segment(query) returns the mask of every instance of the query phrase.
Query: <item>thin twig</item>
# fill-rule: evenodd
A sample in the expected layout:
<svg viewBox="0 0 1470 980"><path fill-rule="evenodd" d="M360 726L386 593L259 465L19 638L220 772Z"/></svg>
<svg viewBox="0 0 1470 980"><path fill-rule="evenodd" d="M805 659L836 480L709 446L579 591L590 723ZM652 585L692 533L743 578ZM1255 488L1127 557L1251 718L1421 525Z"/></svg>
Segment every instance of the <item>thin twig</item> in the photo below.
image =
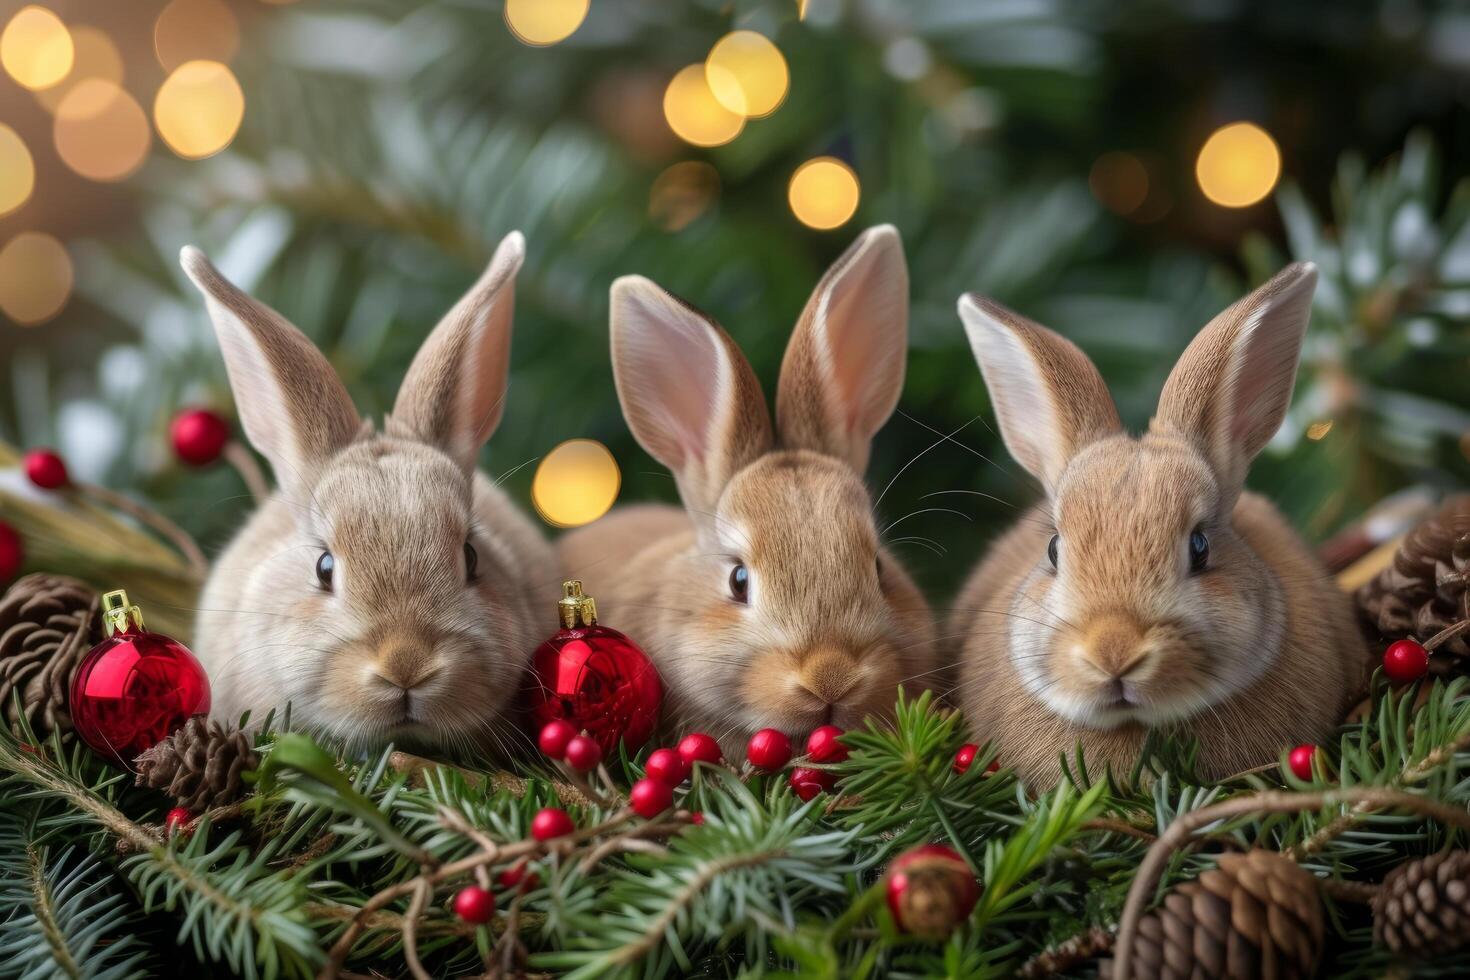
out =
<svg viewBox="0 0 1470 980"><path fill-rule="evenodd" d="M236 440L231 439L226 444L222 452L223 458L237 471L256 502L261 504L270 494L270 488L257 461L247 448Z"/></svg>
<svg viewBox="0 0 1470 980"><path fill-rule="evenodd" d="M172 543L188 562L196 578L202 581L207 575L209 568L208 562L202 551L192 537L179 526L162 515L118 492L98 485L77 482L75 489L80 493L116 510L123 512L154 531Z"/></svg>
<svg viewBox="0 0 1470 980"><path fill-rule="evenodd" d="M425 877L421 876L416 881L416 885L410 905L403 920L401 929L404 957L409 970L417 980L431 980L430 976L421 964L417 950L416 933L417 926L428 902L432 890Z"/></svg>

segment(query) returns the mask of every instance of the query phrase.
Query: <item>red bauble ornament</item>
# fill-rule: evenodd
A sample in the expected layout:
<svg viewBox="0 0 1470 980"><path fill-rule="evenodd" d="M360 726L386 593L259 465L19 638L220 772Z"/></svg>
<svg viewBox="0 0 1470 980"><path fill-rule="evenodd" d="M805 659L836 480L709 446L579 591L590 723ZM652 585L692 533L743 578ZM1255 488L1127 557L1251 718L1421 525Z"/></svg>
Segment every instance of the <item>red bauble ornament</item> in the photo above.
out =
<svg viewBox="0 0 1470 980"><path fill-rule="evenodd" d="M689 776L691 767L676 750L661 748L651 753L645 765L645 777L662 782L672 787L680 784Z"/></svg>
<svg viewBox="0 0 1470 980"><path fill-rule="evenodd" d="M772 771L782 768L791 760L793 752L790 738L778 730L767 728L756 732L749 741L747 747L747 756L751 764L759 768Z"/></svg>
<svg viewBox="0 0 1470 980"><path fill-rule="evenodd" d="M560 760L564 759L569 744L573 738L577 737L577 731L570 723L563 720L558 719L547 723L541 730L538 739L538 743L542 752L553 759Z"/></svg>
<svg viewBox="0 0 1470 980"><path fill-rule="evenodd" d="M575 826L571 818L563 809L548 807L536 812L531 824L531 834L537 841L546 841L573 833Z"/></svg>
<svg viewBox="0 0 1470 980"><path fill-rule="evenodd" d="M677 752L691 767L696 762L702 762L713 765L721 762L722 754L718 743L713 737L701 732L696 732L687 735L678 743Z"/></svg>
<svg viewBox="0 0 1470 980"><path fill-rule="evenodd" d="M788 781L791 788L802 801L809 801L822 792L830 792L835 785L836 780L834 774L829 771L805 767L792 768Z"/></svg>
<svg viewBox="0 0 1470 980"><path fill-rule="evenodd" d="M214 412L207 409L191 409L178 413L170 424L170 436L175 453L183 462L196 466L203 466L214 462L219 458L230 439L230 429L225 420Z"/></svg>
<svg viewBox="0 0 1470 980"><path fill-rule="evenodd" d="M8 582L17 575L24 561L24 546L18 533L7 523L0 521L0 583Z"/></svg>
<svg viewBox="0 0 1470 980"><path fill-rule="evenodd" d="M595 768L602 760L602 751L597 742L588 736L577 735L566 746L565 760L570 767L580 772L586 772Z"/></svg>
<svg viewBox="0 0 1470 980"><path fill-rule="evenodd" d="M538 647L532 658L532 669L526 697L537 730L559 718L591 736L607 757L615 753L620 739L631 753L642 747L655 729L662 700L662 684L652 662L628 637L615 630L597 624L595 602L582 593L581 582L564 582L564 597L559 604L562 629Z"/></svg>
<svg viewBox="0 0 1470 980"><path fill-rule="evenodd" d="M66 464L58 454L48 449L36 449L25 454L24 465L28 477L32 483L43 489L54 490L65 486L70 482Z"/></svg>
<svg viewBox="0 0 1470 980"><path fill-rule="evenodd" d="M672 788L666 783L655 779L644 778L635 782L630 790L629 801L634 812L646 819L652 819L669 808L673 802Z"/></svg>
<svg viewBox="0 0 1470 980"><path fill-rule="evenodd" d="M932 940L944 940L969 916L980 896L981 888L973 872L962 856L944 845L930 844L911 849L894 860L887 873L886 897L889 909L898 927L906 933Z"/></svg>
<svg viewBox="0 0 1470 980"><path fill-rule="evenodd" d="M476 885L469 885L459 890L454 897L453 904L454 913L463 921L472 924L481 925L491 922L495 913L495 898L491 891Z"/></svg>
<svg viewBox="0 0 1470 980"><path fill-rule="evenodd" d="M183 725L192 714L208 714L211 699L208 679L203 667L188 649L168 636L145 630L139 607L129 605L125 591L118 590L102 596L104 626L107 637L84 657L72 682L70 708L75 731L91 748L106 758L126 763Z"/></svg>
<svg viewBox="0 0 1470 980"><path fill-rule="evenodd" d="M1302 744L1292 749L1289 755L1288 760L1291 771L1298 779L1309 781L1314 779L1313 762L1318 747L1313 744Z"/></svg>
<svg viewBox="0 0 1470 980"><path fill-rule="evenodd" d="M192 826L195 816L188 808L180 806L170 809L166 815L164 823L165 829L168 834L180 833L187 834L192 832Z"/></svg>
<svg viewBox="0 0 1470 980"><path fill-rule="evenodd" d="M496 879L502 888L509 889L518 888L523 892L534 889L539 883L539 875L535 870L529 869L524 860L501 871Z"/></svg>
<svg viewBox="0 0 1470 980"><path fill-rule="evenodd" d="M846 760L849 755L849 750L839 739L844 733L840 727L833 725L823 725L812 731L807 740L806 751L810 760L819 763L834 763Z"/></svg>
<svg viewBox="0 0 1470 980"><path fill-rule="evenodd" d="M1412 639L1401 639L1389 645L1383 656L1383 666L1385 674L1393 683L1404 684L1419 680L1428 673L1429 654L1424 646Z"/></svg>

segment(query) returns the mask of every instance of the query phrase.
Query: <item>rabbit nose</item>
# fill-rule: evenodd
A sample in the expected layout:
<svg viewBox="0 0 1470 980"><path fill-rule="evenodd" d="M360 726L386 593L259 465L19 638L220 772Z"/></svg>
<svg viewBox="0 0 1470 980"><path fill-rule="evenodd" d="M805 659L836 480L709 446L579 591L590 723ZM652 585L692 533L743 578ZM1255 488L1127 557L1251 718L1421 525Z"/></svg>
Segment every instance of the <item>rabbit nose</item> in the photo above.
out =
<svg viewBox="0 0 1470 980"><path fill-rule="evenodd" d="M826 705L838 704L859 683L859 672L852 658L836 650L822 649L806 657L799 668L797 680L801 686Z"/></svg>
<svg viewBox="0 0 1470 980"><path fill-rule="evenodd" d="M1149 652L1143 628L1129 615L1118 613L1109 613L1095 619L1077 647L1082 658L1096 667L1111 679L1121 679L1141 663Z"/></svg>
<svg viewBox="0 0 1470 980"><path fill-rule="evenodd" d="M418 643L390 642L380 645L373 673L379 678L404 691L410 691L428 682L438 671L431 648Z"/></svg>

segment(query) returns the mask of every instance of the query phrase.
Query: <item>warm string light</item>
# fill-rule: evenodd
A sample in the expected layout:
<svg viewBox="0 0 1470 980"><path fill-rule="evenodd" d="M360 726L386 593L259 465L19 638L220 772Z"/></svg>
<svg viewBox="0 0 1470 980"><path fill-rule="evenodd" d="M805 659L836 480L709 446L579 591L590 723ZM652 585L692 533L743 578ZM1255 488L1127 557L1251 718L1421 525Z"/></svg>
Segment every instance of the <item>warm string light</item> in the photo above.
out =
<svg viewBox="0 0 1470 980"><path fill-rule="evenodd" d="M0 35L0 61L8 73L21 85L32 90L46 89L61 82L71 70L75 55L71 34L57 15L43 7L29 4L14 15Z"/></svg>
<svg viewBox="0 0 1470 980"><path fill-rule="evenodd" d="M159 15L154 28L154 42L157 58L165 70L171 71L190 60L229 62L238 51L239 41L238 22L228 6L221 0L171 0Z"/></svg>
<svg viewBox="0 0 1470 980"><path fill-rule="evenodd" d="M102 30L89 25L72 25L69 29L73 43L74 60L72 69L61 83L35 93L36 98L48 111L55 113L65 98L78 84L89 79L98 79L120 86L124 79L124 63L118 48Z"/></svg>
<svg viewBox="0 0 1470 980"><path fill-rule="evenodd" d="M1266 197L1276 185L1281 173L1281 157L1275 141L1260 127L1248 122L1238 122L1220 128L1209 137L1200 150L1196 164L1196 175L1202 191L1209 200L1224 207L1241 208L1255 204Z"/></svg>
<svg viewBox="0 0 1470 980"><path fill-rule="evenodd" d="M98 78L84 80L73 87L57 108L53 124L54 146L64 163L79 175L95 181L107 182L123 180L142 166L151 142L151 135L146 115L134 98L115 83Z"/></svg>
<svg viewBox="0 0 1470 980"><path fill-rule="evenodd" d="M153 115L160 137L178 155L186 159L200 159L220 152L233 140L242 122L244 110L244 96L239 84L227 66L218 62L196 60L187 62L171 73L160 88L154 103Z"/></svg>
<svg viewBox="0 0 1470 980"><path fill-rule="evenodd" d="M791 179L788 189L788 197L791 209L800 222L815 229L828 230L839 227L850 219L856 211L860 198L860 185L856 174L846 163L834 157L824 156L807 161L798 168Z"/></svg>
<svg viewBox="0 0 1470 980"><path fill-rule="evenodd" d="M611 452L599 442L589 439L572 439L557 445L538 465L532 484L532 499L537 512L547 523L557 527L577 527L596 520L605 514L617 499L621 481L620 471Z"/></svg>
<svg viewBox="0 0 1470 980"><path fill-rule="evenodd" d="M52 236L43 233L27 231L16 235L0 251L0 310L17 323L26 326L36 325L52 318L64 307L70 295L74 278L72 263L64 246Z"/></svg>
<svg viewBox="0 0 1470 980"><path fill-rule="evenodd" d="M0 215L8 214L22 206L30 197L34 188L35 176L34 162L29 151L21 137L10 126L0 123Z"/></svg>
<svg viewBox="0 0 1470 980"><path fill-rule="evenodd" d="M750 30L738 30L727 35L714 45L705 61L706 81L715 98L725 109L749 118L759 118L773 113L785 98L789 84L789 72L784 58L777 47L763 35Z"/></svg>
<svg viewBox="0 0 1470 980"><path fill-rule="evenodd" d="M695 146L712 147L730 142L742 131L745 121L743 114L730 111L716 98L708 83L705 66L701 63L687 66L675 75L665 90L663 104L665 117L672 130L683 140Z"/></svg>
<svg viewBox="0 0 1470 980"><path fill-rule="evenodd" d="M586 18L590 0L506 0L504 13L507 24L518 40L530 46L549 46L563 41L577 30Z"/></svg>

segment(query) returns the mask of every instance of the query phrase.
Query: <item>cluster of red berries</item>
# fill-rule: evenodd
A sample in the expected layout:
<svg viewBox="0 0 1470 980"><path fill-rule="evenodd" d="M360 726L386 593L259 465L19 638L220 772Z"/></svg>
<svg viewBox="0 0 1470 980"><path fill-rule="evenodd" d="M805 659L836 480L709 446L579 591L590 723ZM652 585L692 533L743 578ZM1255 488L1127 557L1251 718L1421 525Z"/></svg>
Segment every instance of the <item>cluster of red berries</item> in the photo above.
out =
<svg viewBox="0 0 1470 980"><path fill-rule="evenodd" d="M751 765L763 771L775 771L783 768L792 760L794 752L791 740L785 734L774 729L764 729L754 734L747 744L747 757ZM812 731L808 737L806 747L806 761L820 765L839 763L848 758L848 749L840 740L844 730L834 725L823 725ZM830 792L835 786L836 776L831 771L810 766L795 766L788 775L788 784L801 800L809 801L822 792Z"/></svg>
<svg viewBox="0 0 1470 980"><path fill-rule="evenodd" d="M496 899L492 891L478 885L468 885L458 890L453 900L453 910L462 921L477 925L487 924L495 917ZM524 860L501 871L497 877L497 884L504 890L518 889L523 892L533 889L539 884L539 876L535 870L529 868Z"/></svg>

